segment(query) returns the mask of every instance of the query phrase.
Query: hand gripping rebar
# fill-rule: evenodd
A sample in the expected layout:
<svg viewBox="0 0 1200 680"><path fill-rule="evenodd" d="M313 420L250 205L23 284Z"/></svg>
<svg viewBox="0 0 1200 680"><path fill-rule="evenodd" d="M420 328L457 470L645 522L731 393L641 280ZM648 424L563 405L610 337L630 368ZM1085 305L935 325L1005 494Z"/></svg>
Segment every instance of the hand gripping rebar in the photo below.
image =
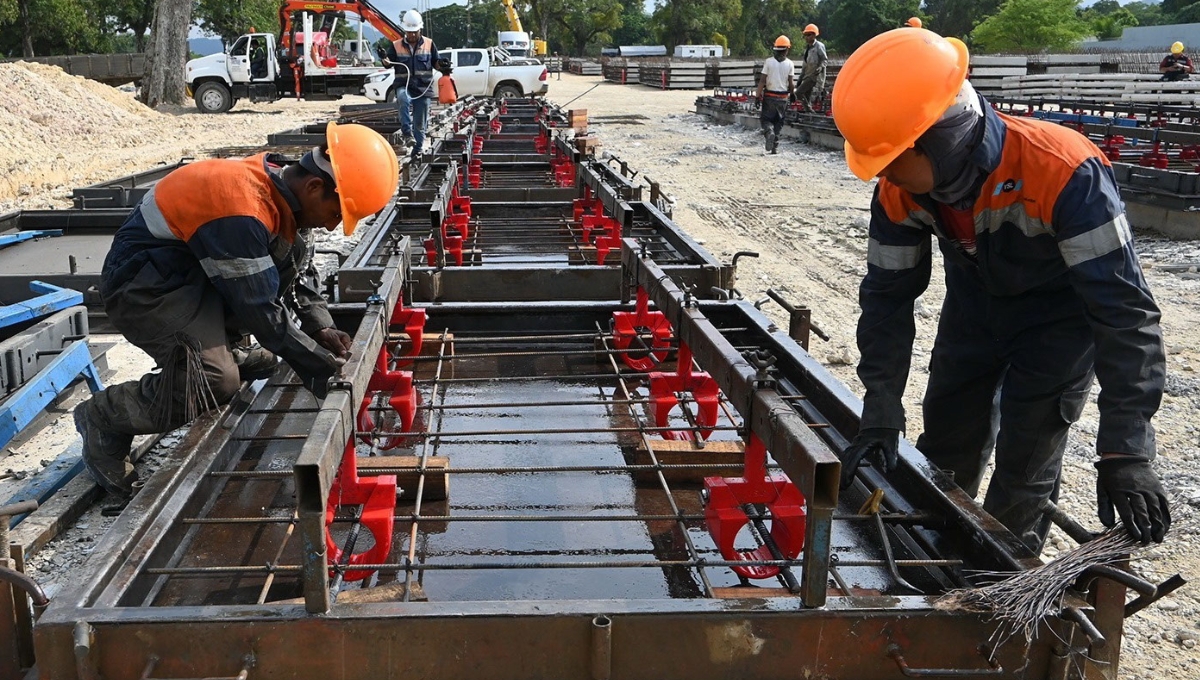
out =
<svg viewBox="0 0 1200 680"><path fill-rule="evenodd" d="M746 447L743 477L734 478L707 477L704 481L706 503L705 514L707 527L722 556L728 561L768 561L776 559L767 544L750 551L740 551L734 547L739 530L748 523L749 518L742 506L747 504L764 505L770 511L771 527L769 536L783 559L795 559L803 551L806 527L805 498L784 473L766 474L766 451L764 443L752 433ZM763 565L739 565L731 567L735 572L749 579L764 579L776 576L780 570L779 566Z"/></svg>
<svg viewBox="0 0 1200 680"><path fill-rule="evenodd" d="M667 357L673 330L669 322L661 311L650 311L648 293L640 286L637 291L637 300L634 312L613 312L613 343L625 364L636 371L648 371ZM629 351L635 339L640 339L639 343L648 349L644 356L636 356ZM644 337L639 336L649 336L649 344Z"/></svg>
<svg viewBox="0 0 1200 680"><path fill-rule="evenodd" d="M377 399L386 395L387 403L400 420L400 431L380 433L387 436L378 436L378 448L384 450L395 448L403 441L404 437L398 435L412 431L415 420L417 398L411 371L393 370L388 365L389 352L386 345L381 350L375 371L371 377L357 416L357 425L360 440L369 444L374 443L376 422L372 412L372 406Z"/></svg>
<svg viewBox="0 0 1200 680"><path fill-rule="evenodd" d="M681 342L678 349L677 368L675 372L651 372L649 378L650 400L657 428L668 427L670 412L679 404L678 393L690 393L696 404L694 419L700 437L705 440L709 438L718 420L719 398L719 386L707 372L692 372L692 354L688 346ZM695 440L695 434L690 430L666 430L660 432L664 439L677 440Z"/></svg>
<svg viewBox="0 0 1200 680"><path fill-rule="evenodd" d="M331 487L326 510L326 542L328 562L332 568L339 565L354 566L364 564L378 564L386 562L391 549L396 501L396 475L387 475L359 478L354 438L351 438L344 451L338 474ZM358 522L372 534L373 544L368 550L347 555L343 549L337 545L330 530L339 506L364 506ZM349 569L342 575L345 581L357 581L369 577L374 571Z"/></svg>

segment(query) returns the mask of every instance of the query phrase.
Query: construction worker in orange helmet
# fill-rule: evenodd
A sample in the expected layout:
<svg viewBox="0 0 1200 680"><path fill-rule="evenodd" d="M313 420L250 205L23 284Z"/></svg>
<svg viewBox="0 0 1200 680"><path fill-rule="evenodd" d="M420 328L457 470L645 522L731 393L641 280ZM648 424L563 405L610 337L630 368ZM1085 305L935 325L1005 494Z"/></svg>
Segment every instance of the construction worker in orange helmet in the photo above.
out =
<svg viewBox="0 0 1200 680"><path fill-rule="evenodd" d="M909 18L906 22L907 26L915 28L922 28L923 24L921 18L913 16Z"/></svg>
<svg viewBox="0 0 1200 680"><path fill-rule="evenodd" d="M772 154L777 153L778 140L784 121L784 117L794 85L795 68L793 63L787 56L791 46L791 41L786 35L780 35L775 41L773 47L773 58L765 60L756 92L756 98L761 103L760 121L764 133L766 152Z"/></svg>
<svg viewBox="0 0 1200 680"><path fill-rule="evenodd" d="M825 46L821 41L817 40L819 29L815 24L808 24L803 30L803 34L806 45L801 62L800 83L795 92L795 97L798 101L802 101L809 110L813 109L816 101L824 94L828 58Z"/></svg>
<svg viewBox="0 0 1200 680"><path fill-rule="evenodd" d="M1098 516L1109 527L1119 518L1130 535L1143 543L1162 541L1170 526L1169 504L1153 465L1156 440L1151 422L1164 392L1165 362L1158 308L1142 273L1110 162L1087 138L1061 125L997 113L967 82L968 50L961 41L907 26L876 36L854 51L840 71L833 93L833 117L844 138L849 168L863 180L879 179L872 205L866 273L860 287L859 374L865 389L860 431L843 453L843 486L853 484L857 468L866 461L890 473L898 464L898 437L907 425L902 400L913 353L915 300L926 291L932 268L931 240L936 240L943 255L946 290L923 403L923 429L915 447L973 497L979 492L987 463L994 453L995 466L982 506L1037 554L1045 541L1050 522L1040 509L1043 501L1057 499L1070 426L1081 416L1094 378L1099 378L1099 429L1095 436Z"/></svg>
<svg viewBox="0 0 1200 680"><path fill-rule="evenodd" d="M324 397L328 382L348 356L352 338L336 327L319 292L312 258L315 229L353 231L358 221L382 209L398 189L399 166L393 149L381 135L364 126L328 124L325 144L308 152L296 163L288 164L283 157L264 153L249 158L204 160L183 166L157 182L117 232L103 266L99 289L110 322L132 343L153 357L160 369L135 381L112 385L76 407L73 418L83 441L82 458L99 485L123 500L130 496L135 475L128 459L133 436L174 430L207 410L228 402L244 381L273 374L280 356L314 395ZM258 344L249 344L243 336L252 335Z"/></svg>

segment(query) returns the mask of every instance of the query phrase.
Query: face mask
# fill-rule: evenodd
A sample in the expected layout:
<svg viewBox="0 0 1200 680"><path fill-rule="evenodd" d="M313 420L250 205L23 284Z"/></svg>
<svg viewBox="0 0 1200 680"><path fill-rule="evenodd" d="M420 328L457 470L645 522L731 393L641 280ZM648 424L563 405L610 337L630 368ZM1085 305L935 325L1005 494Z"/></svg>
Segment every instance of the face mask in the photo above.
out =
<svg viewBox="0 0 1200 680"><path fill-rule="evenodd" d="M782 51L775 51L774 57L777 61L781 62L786 59L786 52Z"/></svg>
<svg viewBox="0 0 1200 680"><path fill-rule="evenodd" d="M973 201L980 182L987 172L969 161L983 135L984 115L978 96L969 82L965 82L956 100L937 122L917 140L916 147L932 161L935 186L929 196L940 203L958 208Z"/></svg>

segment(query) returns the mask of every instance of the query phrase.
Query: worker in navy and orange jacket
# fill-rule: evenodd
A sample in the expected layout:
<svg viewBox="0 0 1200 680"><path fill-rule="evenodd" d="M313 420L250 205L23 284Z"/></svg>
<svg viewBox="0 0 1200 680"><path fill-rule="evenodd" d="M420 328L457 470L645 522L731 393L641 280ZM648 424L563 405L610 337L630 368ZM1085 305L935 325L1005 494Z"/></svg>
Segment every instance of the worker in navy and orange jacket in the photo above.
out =
<svg viewBox="0 0 1200 680"><path fill-rule="evenodd" d="M866 274L860 287L859 374L866 390L859 434L843 454L843 484L850 484L860 463L869 460L889 471L897 465L897 440L906 423L902 403L914 338L914 301L925 291L931 276L931 239L936 238L943 256L947 291L931 360L918 449L971 495L977 494L993 449L996 462L983 507L1033 550L1041 549L1050 526L1041 501L1057 499L1068 432L1083 410L1094 377L1099 378L1099 428L1096 435L1098 515L1105 525L1115 524L1114 506L1128 533L1143 542L1161 541L1170 525L1168 502L1151 462L1156 455L1152 418L1159 406L1166 374L1158 308L1144 280L1110 163L1092 143L1074 131L1050 123L996 114L966 81L967 46L920 28L903 27L877 36L855 51L840 72L833 94L833 116L844 136L847 165L862 180L880 177L872 204Z"/></svg>
<svg viewBox="0 0 1200 680"><path fill-rule="evenodd" d="M100 290L110 322L132 343L150 354L160 370L101 391L75 409L75 424L83 439L83 460L96 480L110 493L127 498L132 491L133 469L128 459L133 436L175 430L206 410L230 401L243 379L270 375L281 356L315 395L323 398L327 382L349 354L350 336L335 328L322 298L305 279L311 268L314 228L335 229L340 222L349 235L359 220L381 209L397 189L399 169L395 153L383 137L364 126L328 124L326 145L305 154L297 164L282 166L282 158L263 154L240 160L209 160L190 164L169 174L151 189L116 234L102 270ZM261 347L247 347L242 335L252 334Z"/></svg>

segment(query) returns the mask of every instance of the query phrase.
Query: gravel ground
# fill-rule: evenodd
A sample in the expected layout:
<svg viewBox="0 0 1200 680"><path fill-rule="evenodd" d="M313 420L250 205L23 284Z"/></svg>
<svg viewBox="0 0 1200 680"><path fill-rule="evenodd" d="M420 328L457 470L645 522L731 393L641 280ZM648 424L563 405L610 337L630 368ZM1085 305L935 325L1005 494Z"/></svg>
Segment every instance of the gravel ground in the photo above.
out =
<svg viewBox="0 0 1200 680"><path fill-rule="evenodd" d="M814 310L814 321L831 336L830 342L814 344L813 354L854 391L862 393L854 370L858 283L864 272L869 203L873 187L852 177L838 153L784 141L777 156L764 156L758 132L715 125L691 112L697 91L660 91L565 74L551 83L551 99L564 103L582 94L572 107L589 109L590 116L641 114L646 120L592 123L605 148L656 180L677 200L676 221L722 260L741 250L759 251L759 260L741 260L739 290L757 300L769 286ZM1139 248L1150 284L1162 308L1169 363L1168 390L1156 421L1161 452L1156 465L1174 499L1175 527L1164 544L1145 552L1138 566L1147 577L1161 580L1177 572L1192 580L1200 569L1197 511L1200 506L1200 432L1196 417L1200 395L1200 243L1138 234ZM151 116L156 132L140 147L74 149L81 161L57 179L7 193L0 184L0 208L66 205L70 187L112 177L210 148L261 141L266 134L330 115L339 103L286 102L238 107L242 115L208 116L180 112ZM1200 596L1189 586L1127 621L1121 678L1200 678L1200 656L1195 649L1200 632ZM1094 397L1072 434L1065 467L1063 508L1095 529L1093 447L1098 419ZM34 559L35 574L53 590L72 576L110 520L90 514ZM937 276L918 304L914 365L906 398L910 439L921 432L919 404L945 286ZM138 377L150 362L143 354L125 344L110 360L122 380ZM1055 530L1044 555L1049 559L1072 544ZM46 436L70 437L68 419L48 428ZM21 459L28 471L50 455L26 454ZM9 466L10 458L0 458L0 473Z"/></svg>

